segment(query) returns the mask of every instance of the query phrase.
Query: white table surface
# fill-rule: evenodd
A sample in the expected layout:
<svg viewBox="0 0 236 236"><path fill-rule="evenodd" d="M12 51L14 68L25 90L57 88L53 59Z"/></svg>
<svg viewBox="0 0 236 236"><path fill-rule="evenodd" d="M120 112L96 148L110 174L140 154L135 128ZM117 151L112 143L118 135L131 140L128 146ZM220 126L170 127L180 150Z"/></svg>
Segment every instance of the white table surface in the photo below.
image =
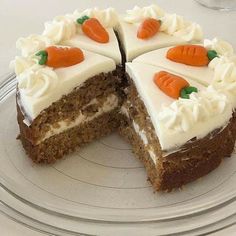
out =
<svg viewBox="0 0 236 236"><path fill-rule="evenodd" d="M85 9L85 8L97 6L101 8L112 6L122 13L126 9L131 8L135 5L144 6L152 3L156 3L170 12L179 14L191 20L199 23L203 27L205 38L210 38L217 37L222 38L230 42L236 50L236 12L221 12L208 9L199 5L192 0L155 0L157 1L149 0L85 0L46 0L0 0L0 78L10 72L9 67L9 62L13 59L17 52L15 48L15 43L18 38L22 36L26 36L32 33L41 33L43 29L43 23L48 20L52 19L54 16L72 12L76 9ZM15 222L0 214L0 236L42 236L42 234L33 231ZM225 230L210 235L216 236L223 235L236 235L236 226L233 226Z"/></svg>

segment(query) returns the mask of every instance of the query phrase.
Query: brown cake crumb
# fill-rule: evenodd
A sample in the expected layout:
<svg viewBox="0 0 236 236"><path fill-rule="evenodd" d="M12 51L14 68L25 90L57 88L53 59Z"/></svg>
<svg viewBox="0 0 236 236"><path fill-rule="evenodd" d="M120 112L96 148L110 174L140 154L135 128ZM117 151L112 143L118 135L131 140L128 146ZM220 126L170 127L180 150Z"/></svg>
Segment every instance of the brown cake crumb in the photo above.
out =
<svg viewBox="0 0 236 236"><path fill-rule="evenodd" d="M147 175L155 190L170 191L173 189L182 187L183 185L193 181L207 174L216 168L221 163L222 159L231 155L233 151L236 137L236 112L233 113L233 116L225 128L215 130L202 139L198 140L191 140L181 147L180 146L179 151L174 152L166 156L163 156L159 143L149 116L143 102L140 98L134 84L130 78L129 79L130 87L129 87L127 100L123 106L126 110L128 114L128 117L123 114L123 120L119 129L121 135L127 139L131 144L136 155L144 164L147 170ZM148 141L148 145L144 145L144 144L140 137L136 132L133 126L133 122L139 125L140 129L145 131ZM148 151L151 147L157 158L155 165Z"/></svg>

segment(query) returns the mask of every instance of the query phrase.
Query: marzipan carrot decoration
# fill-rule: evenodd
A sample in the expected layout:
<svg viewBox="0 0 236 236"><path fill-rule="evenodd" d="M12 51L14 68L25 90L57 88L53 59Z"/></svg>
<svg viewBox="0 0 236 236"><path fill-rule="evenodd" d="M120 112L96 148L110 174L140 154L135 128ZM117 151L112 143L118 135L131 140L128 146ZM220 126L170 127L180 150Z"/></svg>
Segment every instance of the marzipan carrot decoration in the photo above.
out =
<svg viewBox="0 0 236 236"><path fill-rule="evenodd" d="M165 71L161 71L157 73L156 73L154 77L154 81L155 83L159 88L162 91L167 95L175 99L178 99L179 97L187 99L189 99L189 95L193 92L198 92L198 89L194 87L191 87L187 81L183 78L179 76L175 75Z"/></svg>
<svg viewBox="0 0 236 236"><path fill-rule="evenodd" d="M42 65L47 65L47 66L55 68L66 67L72 66L81 62L84 60L84 55L81 49L74 47L64 47L50 46L45 49L45 50L40 51L35 55L40 57L39 64Z"/></svg>
<svg viewBox="0 0 236 236"><path fill-rule="evenodd" d="M138 29L137 36L138 38L143 39L148 39L154 36L159 32L161 24L161 21L153 18L146 18L141 24Z"/></svg>
<svg viewBox="0 0 236 236"><path fill-rule="evenodd" d="M82 26L82 30L84 33L86 35L93 40L100 43L108 43L109 41L109 35L107 31L106 30L96 18L89 18L88 16L84 16L78 19L77 18L77 23L81 24Z"/></svg>
<svg viewBox="0 0 236 236"><path fill-rule="evenodd" d="M183 63L184 64L194 66L207 66L210 61L216 57L217 57L217 54L215 50L210 50L208 51L205 47L198 45L181 45L172 48L168 50L166 57L171 60L175 62Z"/></svg>

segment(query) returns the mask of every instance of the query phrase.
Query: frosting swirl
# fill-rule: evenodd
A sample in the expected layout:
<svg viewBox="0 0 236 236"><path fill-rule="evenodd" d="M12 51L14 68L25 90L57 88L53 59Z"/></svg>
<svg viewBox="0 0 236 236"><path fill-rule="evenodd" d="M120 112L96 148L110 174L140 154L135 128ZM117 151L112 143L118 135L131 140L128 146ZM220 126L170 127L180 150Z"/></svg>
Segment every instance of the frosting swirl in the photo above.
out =
<svg viewBox="0 0 236 236"><path fill-rule="evenodd" d="M17 76L18 75L22 73L27 69L28 69L34 65L38 63L36 58L34 57L21 57L17 56L16 55L15 60L13 60L10 64L10 68L14 68L14 70Z"/></svg>
<svg viewBox="0 0 236 236"><path fill-rule="evenodd" d="M128 22L129 23L138 23L142 21L146 18L150 18L149 17L156 19L160 19L165 14L164 10L163 10L158 6L153 4L149 6L141 8L137 6L136 6L131 10L127 10L127 16L124 17L124 21Z"/></svg>
<svg viewBox="0 0 236 236"><path fill-rule="evenodd" d="M194 23L190 23L189 26L183 27L185 28L178 30L180 31L176 31L173 35L181 38L188 42L193 41L201 41L203 37L203 33L201 28L199 24Z"/></svg>
<svg viewBox="0 0 236 236"><path fill-rule="evenodd" d="M162 31L170 35L171 35L182 38L183 39L187 41L198 41L202 40L203 36L203 33L201 28L200 25L186 21L183 17L175 14L167 14L162 18L160 19L162 20L161 31Z"/></svg>
<svg viewBox="0 0 236 236"><path fill-rule="evenodd" d="M219 56L231 56L235 53L234 52L232 45L225 41L221 40L217 38L212 39L214 40L210 40L208 39L204 40L204 47L210 50L215 50Z"/></svg>
<svg viewBox="0 0 236 236"><path fill-rule="evenodd" d="M29 36L25 38L19 38L16 43L16 48L20 50L23 57L26 57L34 54L38 51L43 49L52 44L51 40L46 37L45 36L32 34L32 35Z"/></svg>
<svg viewBox="0 0 236 236"><path fill-rule="evenodd" d="M45 24L45 28L43 34L44 35L51 39L55 44L59 43L62 41L67 40L73 37L76 33L76 21L69 15L65 15L67 16L56 16L52 22L46 22Z"/></svg>
<svg viewBox="0 0 236 236"><path fill-rule="evenodd" d="M228 61L224 62L223 62L216 64L214 70L215 70L214 77L212 85L214 86L216 90L227 95L231 102L235 105L236 101L235 102L236 90L236 64L233 62ZM225 59L221 59L222 62Z"/></svg>
<svg viewBox="0 0 236 236"><path fill-rule="evenodd" d="M35 65L26 70L17 77L18 82L18 86L26 96L37 98L41 97L47 94L50 90L55 89L55 88L58 83L58 77L56 73L54 72L52 68L42 66L38 65Z"/></svg>
<svg viewBox="0 0 236 236"><path fill-rule="evenodd" d="M88 17L93 17L99 20L100 23L106 28L112 28L116 26L118 22L118 15L115 10L114 8L109 8L101 10L101 9L95 7L95 8L86 9L86 10L82 12L78 10L77 10L73 13L73 17L75 21L79 18L85 15L90 16Z"/></svg>
<svg viewBox="0 0 236 236"><path fill-rule="evenodd" d="M181 132L186 132L192 128L196 122L203 122L214 116L221 114L225 111L228 101L227 97L223 94L222 94L217 91L210 85L207 89L198 93L193 93L190 95L190 99L181 99L181 98L174 102L168 107L164 107L160 113L158 118L162 126L174 133Z"/></svg>

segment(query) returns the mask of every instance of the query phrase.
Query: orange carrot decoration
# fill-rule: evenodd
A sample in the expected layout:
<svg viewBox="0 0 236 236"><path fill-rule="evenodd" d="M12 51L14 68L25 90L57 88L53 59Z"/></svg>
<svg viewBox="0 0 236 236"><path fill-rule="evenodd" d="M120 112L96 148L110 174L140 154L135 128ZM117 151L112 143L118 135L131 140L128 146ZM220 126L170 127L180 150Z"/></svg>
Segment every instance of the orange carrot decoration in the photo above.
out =
<svg viewBox="0 0 236 236"><path fill-rule="evenodd" d="M210 51L208 53L207 49L202 46L198 45L181 45L172 48L168 50L167 54L167 58L173 61L181 63L188 65L195 66L207 66L210 60L208 56Z"/></svg>
<svg viewBox="0 0 236 236"><path fill-rule="evenodd" d="M84 60L84 56L82 50L78 48L72 47L71 48L67 47L61 47L51 46L42 51L39 51L36 55L41 57L39 61L40 66L41 65L47 65L47 66L55 68L66 67L72 66L81 62Z"/></svg>
<svg viewBox="0 0 236 236"><path fill-rule="evenodd" d="M143 39L148 39L154 36L159 32L161 24L161 21L153 18L146 18L139 27L138 29L137 36L138 38Z"/></svg>
<svg viewBox="0 0 236 236"><path fill-rule="evenodd" d="M100 43L108 43L109 41L109 35L107 31L106 30L96 18L89 18L88 16L84 16L78 19L77 18L77 23L81 24L82 26L82 30L84 33L86 35L93 40Z"/></svg>
<svg viewBox="0 0 236 236"><path fill-rule="evenodd" d="M185 79L181 77L170 73L165 71L161 71L157 73L156 73L154 77L154 81L155 83L159 88L161 90L167 95L175 99L177 99L180 97L184 98L189 99L189 94L191 94L193 92L198 92L197 88L189 86L189 84Z"/></svg>

